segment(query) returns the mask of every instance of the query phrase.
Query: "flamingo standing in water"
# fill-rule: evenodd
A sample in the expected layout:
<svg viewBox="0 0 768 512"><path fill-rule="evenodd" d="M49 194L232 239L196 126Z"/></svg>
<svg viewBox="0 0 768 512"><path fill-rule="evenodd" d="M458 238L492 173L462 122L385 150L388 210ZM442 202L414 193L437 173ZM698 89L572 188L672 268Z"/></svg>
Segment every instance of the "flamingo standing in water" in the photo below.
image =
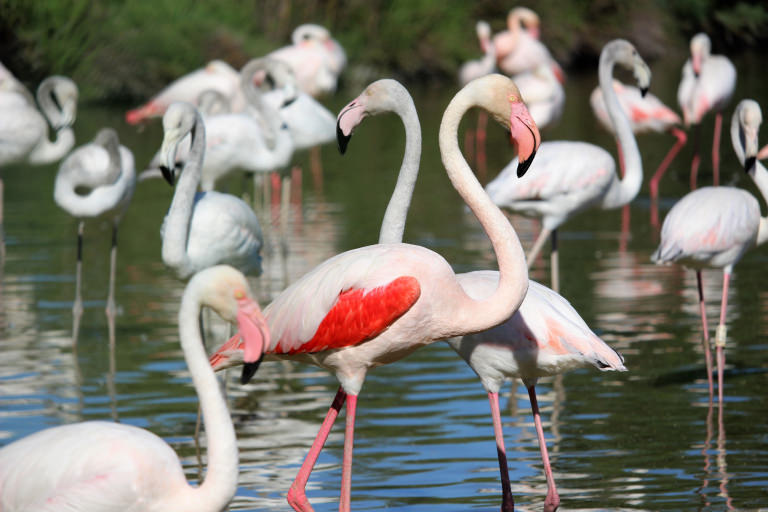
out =
<svg viewBox="0 0 768 512"><path fill-rule="evenodd" d="M457 139L459 120L469 108L479 106L508 128L519 149L521 175L527 170L538 143L538 131L527 111L513 82L501 75L489 75L470 83L457 94L444 114L439 137L443 161L452 183L486 230L498 258L501 282L493 294L484 300L473 300L463 290L449 264L439 255L420 246L398 243L385 243L348 251L327 260L281 293L264 311L274 340L266 353L311 363L335 372L341 386L312 447L288 493L288 501L295 510L312 510L304 492L309 476L341 406L347 401L347 423L345 434L340 511L350 510L351 471L354 424L357 398L368 370L400 359L422 346L448 337L486 329L506 319L521 304L527 288L527 271L522 250L513 228L485 194L461 155ZM211 358L215 368L246 361L246 377L255 367L249 363L259 356L244 342L238 351L239 339L233 338ZM346 107L339 116L339 129L343 131L358 116L365 115L366 92Z"/></svg>
<svg viewBox="0 0 768 512"><path fill-rule="evenodd" d="M99 131L93 142L78 148L64 159L57 174L54 187L54 200L64 210L79 219L77 242L76 289L73 310L73 339L77 340L83 308L81 292L83 232L86 219L106 218L112 222L112 241L110 256L110 276L106 312L110 327L114 325L114 319L116 310L114 297L117 250L117 234L118 226L132 198L136 180L133 153L119 142L117 134L112 128L106 128Z"/></svg>
<svg viewBox="0 0 768 512"><path fill-rule="evenodd" d="M172 202L161 229L163 262L175 270L179 278L184 279L205 268L222 263L234 266L244 272L261 273L261 260L260 251L263 241L260 225L252 209L240 199L231 195L210 191L197 193L205 152L206 138L205 127L201 116L193 105L179 102L170 105L163 118L164 137L161 148L162 172L167 181L176 187ZM175 155L181 139L192 133L189 153L181 171L179 182L175 184L176 162Z"/></svg>
<svg viewBox="0 0 768 512"><path fill-rule="evenodd" d="M642 162L635 138L628 120L622 110L612 84L613 66L618 63L632 69L641 89L647 89L650 82L650 70L631 43L619 39L608 43L601 52L599 68L599 81L607 102L608 111L617 134L626 165L626 175L622 180L616 174L614 160L610 153L595 145L582 142L560 141L542 143L531 173L519 180L514 176L518 160L514 159L486 188L491 199L499 206L528 215L542 217L543 228L527 258L530 267L548 237L552 236L551 270L553 290L559 291L556 229L572 215L589 207L608 209L617 208L629 203L639 192L642 181Z"/></svg>
<svg viewBox="0 0 768 512"><path fill-rule="evenodd" d="M467 362L479 376L489 396L496 439L503 491L502 511L513 511L514 505L509 478L498 401L498 392L505 379L521 377L528 389L548 484L548 491L545 510L552 511L556 509L559 501L550 465L536 398L535 385L540 376L559 374L574 368L592 364L602 370L625 370L622 358L590 330L578 314L564 298L540 284L529 280L529 289L519 309L503 323L486 331L450 339L449 343ZM382 80L373 84L356 101L362 104L363 110L345 123L341 138L342 148L346 149L347 136L366 116L392 110L401 117L406 130L406 147L396 187L382 223L379 243L402 243L407 214L419 169L421 136L417 113L410 96L400 84L392 80ZM498 285L499 275L498 271L479 271L456 275L463 289L471 296L478 299L491 295Z"/></svg>
<svg viewBox="0 0 768 512"><path fill-rule="evenodd" d="M760 203L753 195L742 189L731 187L705 187L689 193L676 203L665 218L661 232L661 243L650 259L659 264L677 262L696 270L703 332L703 346L708 374L710 397L712 393L712 368L708 330L702 286L701 268L723 268L723 287L719 325L715 332L718 380L718 396L721 404L723 395L722 382L725 359L724 349L726 341L726 318L728 287L733 268L747 250L768 240L768 217L760 217ZM738 159L757 186L764 200L768 200L768 172L756 158L758 151L758 130L763 118L759 106L754 100L743 100L737 106L731 121L731 136L733 147Z"/></svg>
<svg viewBox="0 0 768 512"><path fill-rule="evenodd" d="M328 30L320 25L310 24L305 24L297 27L292 34L292 44L269 53L266 57L286 62L294 72L300 89L315 98L335 92L339 75L346 65L346 55L340 44L333 38Z"/></svg>
<svg viewBox="0 0 768 512"><path fill-rule="evenodd" d="M54 162L62 158L74 145L75 139L72 127L76 117L78 94L78 89L75 83L67 77L59 76L51 76L41 82L37 90L37 98L39 109L34 105L27 90L6 70L6 76L0 82L0 169L12 163L24 161L37 165ZM3 182L0 176L0 255L4 255L3 214ZM50 141L48 137L48 123L56 132L56 141Z"/></svg>
<svg viewBox="0 0 768 512"><path fill-rule="evenodd" d="M237 71L224 61L218 60L213 60L204 67L196 70L175 80L146 103L139 107L128 111L125 116L126 122L130 124L137 124L152 118L162 116L170 104L177 101L182 101L194 104L205 90L215 90L221 93L230 103L232 111L241 111L245 106L245 101L240 86L240 77Z"/></svg>
<svg viewBox="0 0 768 512"><path fill-rule="evenodd" d="M183 294L179 315L179 336L181 345L203 413L208 440L208 468L204 482L198 487L190 487L175 451L160 438L149 431L129 425L99 421L92 421L54 427L33 434L0 449L0 507L4 512L76 510L80 512L139 511L156 510L186 512L218 512L224 510L236 492L239 467L236 435L227 406L214 373L207 361L197 318L202 306L208 306L228 322L237 323L241 334L256 347L269 345L269 336L257 304L252 298L246 278L232 267L219 266L202 271L191 279Z"/></svg>
<svg viewBox="0 0 768 512"><path fill-rule="evenodd" d="M698 33L690 41L691 56L683 66L682 77L678 90L678 102L682 110L686 126L697 125L690 179L692 189L696 188L697 175L700 162L699 147L700 123L708 111L715 111L715 121L712 152L713 178L715 187L719 184L719 151L722 121L722 111L727 105L735 89L736 81L736 70L731 61L725 56L711 54L711 41L705 33Z"/></svg>

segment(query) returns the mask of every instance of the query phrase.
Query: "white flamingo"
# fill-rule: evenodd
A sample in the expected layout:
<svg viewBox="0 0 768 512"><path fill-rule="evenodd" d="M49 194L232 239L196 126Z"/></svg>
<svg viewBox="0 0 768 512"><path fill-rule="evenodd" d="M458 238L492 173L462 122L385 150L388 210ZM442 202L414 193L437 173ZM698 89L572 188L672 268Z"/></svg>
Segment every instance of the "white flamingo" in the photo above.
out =
<svg viewBox="0 0 768 512"><path fill-rule="evenodd" d="M715 122L712 152L714 186L719 184L719 151L722 121L722 110L727 106L735 89L736 81L736 70L731 61L725 56L711 54L711 41L705 33L698 33L690 41L691 56L684 65L677 95L686 126L696 125L698 131L694 143L694 155L692 163L690 181L693 190L696 186L698 168L700 163L699 147L700 143L699 139L700 123L708 111L715 111Z"/></svg>
<svg viewBox="0 0 768 512"><path fill-rule="evenodd" d="M163 118L164 137L161 149L164 176L173 185L175 181L175 154L180 142L186 135L191 133L191 146L175 191L172 202L161 229L163 262L175 270L178 276L183 279L205 268L222 263L232 265L244 272L261 273L260 249L263 243L261 229L257 218L252 209L240 199L230 195L211 191L197 193L203 163L205 156L206 132L202 117L193 105L179 102L171 105Z"/></svg>
<svg viewBox="0 0 768 512"><path fill-rule="evenodd" d="M60 207L79 220L77 240L76 292L73 308L73 339L77 339L83 308L81 292L83 232L86 220L101 218L109 220L112 224L112 242L110 256L110 271L109 288L106 306L106 314L112 326L115 314L115 301L114 297L117 250L117 236L118 226L131 200L136 182L133 152L124 146L120 145L117 134L112 128L105 128L100 131L92 142L78 148L65 158L59 167L54 186L54 200Z"/></svg>
<svg viewBox="0 0 768 512"><path fill-rule="evenodd" d="M201 307L208 306L228 322L237 323L241 334L256 346L269 345L269 335L257 304L253 299L244 275L230 267L218 266L202 271L190 280L183 295L179 313L179 340L203 413L208 440L208 465L205 481L198 487L189 486L177 454L161 438L146 430L129 425L99 421L92 421L59 426L37 432L0 449L0 507L4 512L76 510L80 512L140 511L159 510L170 512L218 512L223 511L236 493L239 468L236 436L227 406L214 373L207 360L197 319Z"/></svg>
<svg viewBox="0 0 768 512"><path fill-rule="evenodd" d="M273 340L267 354L311 363L335 372L341 386L316 439L288 494L288 501L295 510L311 510L305 490L309 476L341 406L347 401L347 411L340 511L350 510L352 452L357 398L368 370L400 359L422 346L450 336L485 329L504 320L522 302L527 286L527 274L521 247L514 231L501 212L491 203L461 156L457 139L459 120L474 105L489 110L494 117L509 128L523 158L521 172L531 163L526 158L535 152L537 130L520 98L519 91L508 78L498 75L488 75L469 84L457 94L446 111L441 124L440 142L444 165L453 184L479 219L490 238L498 259L501 277L498 289L486 300L474 301L462 290L450 265L439 255L422 247L399 243L385 243L348 251L327 260L286 289L264 310ZM246 372L252 370L250 363L259 354L233 338L211 360L215 368L246 362ZM342 131L346 116L364 115L365 93L346 107L339 120Z"/></svg>
<svg viewBox="0 0 768 512"><path fill-rule="evenodd" d="M196 70L175 80L142 106L128 111L125 116L126 122L130 124L137 124L152 118L162 116L170 104L177 101L182 101L195 104L202 92L209 89L218 91L229 100L232 110L237 112L245 108L245 101L240 85L240 76L238 72L223 60L212 60L204 67Z"/></svg>
<svg viewBox="0 0 768 512"><path fill-rule="evenodd" d="M722 382L725 359L724 349L726 341L726 318L728 287L733 268L748 249L768 241L768 217L761 217L759 201L750 193L735 187L703 187L687 194L673 206L664 220L659 247L652 255L652 260L658 264L676 262L696 270L703 331L703 345L707 366L710 394L712 394L712 368L708 330L701 279L701 268L723 268L723 289L719 324L715 332L718 378L718 393L721 404L723 395ZM754 100L743 100L738 104L732 118L731 135L733 147L738 159L757 186L764 200L768 200L768 172L756 158L758 151L758 131L763 119L759 105Z"/></svg>
<svg viewBox="0 0 768 512"><path fill-rule="evenodd" d="M554 125L562 117L565 101L565 91L562 85L553 72L551 66L546 63L542 63L532 70L514 75L513 79L518 86L525 102L537 125L541 129Z"/></svg>
<svg viewBox="0 0 768 512"><path fill-rule="evenodd" d="M551 257L552 289L559 291L556 231L571 215L590 207L608 209L617 208L629 203L639 192L642 181L642 164L638 147L627 118L624 114L612 85L613 66L618 63L633 70L641 89L647 89L650 81L650 70L630 42L618 39L608 43L601 52L599 68L599 81L607 102L608 110L619 140L625 160L626 174L623 180L616 175L614 158L603 148L585 142L559 141L542 143L531 172L519 181L514 175L518 160L514 160L485 188L493 201L499 206L528 215L542 217L542 231L528 255L528 264L531 265L548 237L552 235L552 253Z"/></svg>

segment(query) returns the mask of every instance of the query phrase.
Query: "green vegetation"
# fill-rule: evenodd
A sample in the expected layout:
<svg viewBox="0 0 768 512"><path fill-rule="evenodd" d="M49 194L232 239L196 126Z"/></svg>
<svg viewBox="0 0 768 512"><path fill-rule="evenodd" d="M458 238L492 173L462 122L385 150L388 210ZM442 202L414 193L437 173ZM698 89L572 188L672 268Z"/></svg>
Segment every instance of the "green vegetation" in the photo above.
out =
<svg viewBox="0 0 768 512"><path fill-rule="evenodd" d="M365 79L385 73L397 73L409 79L452 79L460 62L479 55L473 27L476 19L487 19L495 31L504 29L506 13L513 4L487 0L260 0L218 0L210 3L193 0L67 0L0 0L0 60L30 85L53 73L68 74L80 84L83 96L90 100L129 101L146 98L172 79L217 57L236 65L288 43L292 28L305 21L326 25L346 49L350 60L350 74ZM540 0L534 5L542 20L543 37L559 60L570 68L595 58L605 40L623 36L635 42L643 55L652 59L669 52L669 48L685 49L685 42L695 31L706 30L713 38L716 50L734 49L768 39L768 7L763 1L683 0L668 3L661 0Z"/></svg>

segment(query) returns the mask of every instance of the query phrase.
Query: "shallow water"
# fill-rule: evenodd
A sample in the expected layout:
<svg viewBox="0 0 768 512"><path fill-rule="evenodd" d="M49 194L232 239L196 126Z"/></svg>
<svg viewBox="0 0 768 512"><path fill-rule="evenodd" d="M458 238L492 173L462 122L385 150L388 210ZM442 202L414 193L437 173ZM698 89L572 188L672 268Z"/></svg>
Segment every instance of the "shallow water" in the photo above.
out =
<svg viewBox="0 0 768 512"><path fill-rule="evenodd" d="M618 374L586 369L539 382L537 389L562 510L754 510L768 506L768 293L765 289L766 247L750 251L737 266L729 292L727 365L724 410L709 405L693 272L677 267L656 267L648 261L659 237L649 222L649 200L646 185L631 207L631 236L621 234L621 211L584 212L561 229L561 290L595 331L624 355L629 372ZM4 170L6 255L0 295L0 446L46 427L77 421L110 418L149 429L167 440L181 456L190 480L197 482L198 468L193 439L197 402L178 346L176 316L183 285L161 264L159 228L173 192L163 181L141 182L119 232L115 369L112 373L104 307L108 272L109 226L105 223L86 224L84 283L85 312L76 349L71 340L71 309L74 286L76 222L55 206L51 197L57 165L32 168L18 165ZM487 397L473 372L443 343L435 343L400 362L371 372L360 396L356 429L352 497L355 510L499 510L500 484ZM305 169L300 203L291 209L287 223L279 227L279 210L259 209L269 240L264 259L265 275L251 281L263 305L318 262L347 249L374 243L403 149L403 131L394 115L369 119L358 129L344 158L331 146L323 148L324 171L322 188L307 171L308 155L298 156ZM288 509L284 497L336 391L336 378L316 368L282 362L264 364L251 385L242 388L231 378L228 395L241 452L240 485L231 510ZM455 90L453 86L413 91L425 134L422 170L408 222L406 240L440 251L459 271L496 267L489 242L449 184L439 160L436 133L442 111ZM541 510L547 489L526 391L518 382L505 388L502 407L511 478L518 510ZM140 132L123 124L120 109L84 106L79 113L75 132L79 143L91 139L101 126L114 125L141 165L158 149L163 134L157 121ZM613 150L612 142L593 119L585 100L597 80L590 74L569 76L565 119L543 137L590 140ZM308 496L318 511L337 509L344 422L338 421L308 485ZM661 216L686 191L690 144L680 155L662 184ZM640 136L646 175L654 169L674 140L667 135ZM502 130L490 128L488 173L492 176L513 156ZM723 179L758 193L737 163L726 132L722 145ZM652 91L673 105L679 69L656 70ZM711 270L704 279L710 322L717 318L722 274ZM757 72L741 79L733 104L748 95L768 103ZM537 224L517 217L512 220L527 247L538 230ZM335 112L360 92L348 87L326 103ZM532 278L549 283L548 258L540 258L531 271ZM240 178L230 179L223 187L238 195L243 187ZM744 57L738 69L754 69L759 60ZM225 325L214 323L216 342L226 336ZM702 182L710 181L708 157L704 156ZM710 141L712 120L707 119L704 141Z"/></svg>

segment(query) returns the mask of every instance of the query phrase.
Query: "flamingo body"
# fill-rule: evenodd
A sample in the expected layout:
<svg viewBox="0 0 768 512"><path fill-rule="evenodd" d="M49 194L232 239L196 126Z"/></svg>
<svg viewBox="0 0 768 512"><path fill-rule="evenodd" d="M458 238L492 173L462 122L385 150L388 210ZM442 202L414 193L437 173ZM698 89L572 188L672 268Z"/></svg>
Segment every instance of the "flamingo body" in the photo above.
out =
<svg viewBox="0 0 768 512"><path fill-rule="evenodd" d="M678 102L684 114L684 120L687 125L700 123L704 115L711 110L719 112L726 106L734 92L736 83L736 71L732 62L725 56L710 54L711 44L706 34L698 34L691 40L691 49L692 55L683 66L681 81L678 88Z"/></svg>
<svg viewBox="0 0 768 512"><path fill-rule="evenodd" d="M565 90L549 66L542 64L531 70L515 75L514 79L520 90L524 100L531 114L539 128L547 127L557 122L562 116L565 100Z"/></svg>
<svg viewBox="0 0 768 512"><path fill-rule="evenodd" d="M613 80L613 86L621 106L629 121L633 132L637 134L651 132L661 133L682 122L680 116L666 105L658 97L647 91L644 96L637 87L621 83L617 80ZM590 96L590 104L597 119L604 128L611 133L615 133L613 125L610 120L601 88L597 86Z"/></svg>

